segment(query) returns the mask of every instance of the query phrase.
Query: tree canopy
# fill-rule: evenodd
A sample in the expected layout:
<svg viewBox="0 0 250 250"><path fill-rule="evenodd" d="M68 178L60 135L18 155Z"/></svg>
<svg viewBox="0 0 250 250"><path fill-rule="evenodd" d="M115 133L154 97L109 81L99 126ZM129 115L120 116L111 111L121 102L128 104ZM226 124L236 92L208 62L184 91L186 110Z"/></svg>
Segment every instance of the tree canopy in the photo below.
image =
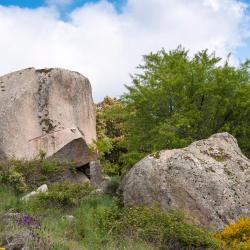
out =
<svg viewBox="0 0 250 250"><path fill-rule="evenodd" d="M228 60L224 61L214 54L209 54L207 50L199 52L192 56L183 47L178 47L177 49L167 52L163 49L158 52L144 56L144 63L138 67L140 73L136 74L132 76L132 84L127 87L127 91L122 97L120 101L121 108L112 112L114 120L123 114L122 126L119 122L120 135L123 134L122 146L126 148L126 152L121 156L125 162L134 157L137 160L144 155L158 150L185 147L193 141L206 138L215 133L222 132L228 132L236 137L243 152L250 158L250 89L249 60L236 67L229 64Z"/></svg>

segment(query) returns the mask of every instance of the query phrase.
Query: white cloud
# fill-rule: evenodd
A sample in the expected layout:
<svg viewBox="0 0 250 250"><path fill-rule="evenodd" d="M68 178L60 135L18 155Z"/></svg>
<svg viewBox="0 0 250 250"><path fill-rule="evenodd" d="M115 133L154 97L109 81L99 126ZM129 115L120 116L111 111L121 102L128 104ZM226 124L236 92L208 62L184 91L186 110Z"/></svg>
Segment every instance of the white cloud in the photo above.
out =
<svg viewBox="0 0 250 250"><path fill-rule="evenodd" d="M141 61L141 56L152 51L156 51L163 47L170 50L181 44L193 51L208 48L212 51L216 51L218 55L225 57L229 52L233 51L242 44L249 32L244 28L248 18L246 14L246 6L237 0L128 0L121 13L117 13L113 5L105 1L85 5L69 14L69 21L61 21L55 8L41 8L33 10L10 7L0 7L0 53L1 57L0 68L0 74L27 67L34 66L38 68L43 67L62 67L78 71L85 75L91 80L95 99L99 100L106 95L120 95L124 89L123 85L130 82L129 74L134 72L136 67Z"/></svg>

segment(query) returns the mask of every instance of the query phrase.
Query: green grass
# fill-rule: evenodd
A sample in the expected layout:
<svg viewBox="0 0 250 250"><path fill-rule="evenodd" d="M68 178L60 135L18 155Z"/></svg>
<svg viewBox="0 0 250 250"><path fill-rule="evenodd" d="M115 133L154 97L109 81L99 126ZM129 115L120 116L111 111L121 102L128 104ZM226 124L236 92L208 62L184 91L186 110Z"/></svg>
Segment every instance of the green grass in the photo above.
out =
<svg viewBox="0 0 250 250"><path fill-rule="evenodd" d="M211 232L199 228L186 222L185 216L175 212L165 212L158 208L149 208L145 207L133 208L124 208L117 197L115 197L115 192L120 180L113 176L109 186L106 187L109 195L96 195L92 186L85 184L78 184L60 179L52 182L48 182L49 188L49 192L45 194L41 194L27 202L22 201L21 197L26 193L17 191L26 184L29 190L36 185L37 176L32 177L32 170L34 175L45 175L49 178L58 172L57 163L44 162L40 166L38 161L29 162L27 167L23 161L13 161L14 169L8 162L5 170L4 165L0 165L0 181L5 179L5 182L0 182L0 247L3 243L3 239L7 236L11 236L26 229L10 221L1 220L1 216L8 212L21 212L29 215L36 219L42 225L38 228L32 229L36 238L30 239L27 243L31 249L48 250L97 250L101 249L106 250L150 250L155 249L164 250L172 250L219 249L219 242L212 236ZM75 216L72 221L66 217L70 215Z"/></svg>
<svg viewBox="0 0 250 250"><path fill-rule="evenodd" d="M2 186L0 184L0 200L1 198L0 207L0 214L2 214L9 209L17 207L19 202L19 197L18 197L14 194L12 190L11 191L8 187Z"/></svg>
<svg viewBox="0 0 250 250"><path fill-rule="evenodd" d="M83 201L76 207L67 207L66 209L61 207L39 207L36 199L32 200L29 202L21 202L19 197L9 188L0 185L0 195L1 199L0 206L0 216L9 211L26 213L37 219L41 224L41 228L35 229L35 233L41 238L43 239L43 245L39 245L40 250L47 250L46 247L57 250L94 250L105 249L109 250L122 249L128 249L148 250L155 249L154 247L144 241L127 239L123 241L116 241L112 235L108 233L103 233L96 220L96 213L101 214L103 210L110 209L116 202L111 196L104 196L91 195ZM14 223L4 223L1 220L0 225L0 247L1 245L1 237L14 235L21 232L23 229ZM32 248L39 247L36 245L41 243L34 242L29 242ZM71 221L67 219L67 215L72 215L76 218Z"/></svg>

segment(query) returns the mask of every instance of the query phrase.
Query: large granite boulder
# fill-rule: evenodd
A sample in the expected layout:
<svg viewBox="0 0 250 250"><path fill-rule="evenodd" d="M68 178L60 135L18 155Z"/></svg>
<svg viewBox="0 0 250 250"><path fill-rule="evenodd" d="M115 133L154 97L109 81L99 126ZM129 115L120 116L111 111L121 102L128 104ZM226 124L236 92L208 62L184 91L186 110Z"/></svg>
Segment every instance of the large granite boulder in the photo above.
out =
<svg viewBox="0 0 250 250"><path fill-rule="evenodd" d="M250 216L250 160L245 157L238 146L236 139L228 133L216 134L205 140L201 140L193 143L185 149L164 150L158 153L150 155L143 159L134 166L125 177L121 185L120 189L123 193L124 202L126 206L151 205L156 203L167 209L175 209L182 210L192 218L197 224L211 226L220 229L227 223L235 220L242 216Z"/></svg>
<svg viewBox="0 0 250 250"><path fill-rule="evenodd" d="M47 158L62 160L72 160L76 162L78 166L83 166L91 161L95 160L95 155L88 150L88 146L96 136L96 124L94 104L92 99L91 86L87 78L76 72L57 68L36 70L35 68L29 68L27 69L15 72L0 77L0 160L15 158L33 159L41 153L45 152Z"/></svg>

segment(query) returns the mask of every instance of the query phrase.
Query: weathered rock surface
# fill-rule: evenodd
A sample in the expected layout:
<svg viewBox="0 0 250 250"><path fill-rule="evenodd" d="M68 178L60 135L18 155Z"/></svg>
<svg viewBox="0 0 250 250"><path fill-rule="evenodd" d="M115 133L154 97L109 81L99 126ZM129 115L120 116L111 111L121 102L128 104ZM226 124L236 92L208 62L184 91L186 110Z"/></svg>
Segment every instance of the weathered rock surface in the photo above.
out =
<svg viewBox="0 0 250 250"><path fill-rule="evenodd" d="M86 164L95 159L95 156L88 149L87 144L91 143L96 137L95 112L92 98L91 87L88 79L78 73L58 68L37 70L34 68L27 69L15 72L0 77L0 160L9 159L14 157L19 158L31 159L35 157L42 151L46 152L46 157L53 159L66 160L75 160L79 166Z"/></svg>
<svg viewBox="0 0 250 250"><path fill-rule="evenodd" d="M250 216L250 160L245 157L238 146L236 139L228 133L216 134L205 140L201 140L193 143L186 148L171 150L164 150L156 154L148 156L136 164L130 171L124 179L120 188L123 193L124 202L126 206L149 205L158 202L163 208L179 209L186 212L199 224L208 226L213 226L219 229L226 223L230 221L235 220L242 216Z"/></svg>
<svg viewBox="0 0 250 250"><path fill-rule="evenodd" d="M98 161L92 161L90 164L89 174L90 174L91 181L94 187L99 188L102 186L105 181L105 179L102 172L102 168L100 162Z"/></svg>

